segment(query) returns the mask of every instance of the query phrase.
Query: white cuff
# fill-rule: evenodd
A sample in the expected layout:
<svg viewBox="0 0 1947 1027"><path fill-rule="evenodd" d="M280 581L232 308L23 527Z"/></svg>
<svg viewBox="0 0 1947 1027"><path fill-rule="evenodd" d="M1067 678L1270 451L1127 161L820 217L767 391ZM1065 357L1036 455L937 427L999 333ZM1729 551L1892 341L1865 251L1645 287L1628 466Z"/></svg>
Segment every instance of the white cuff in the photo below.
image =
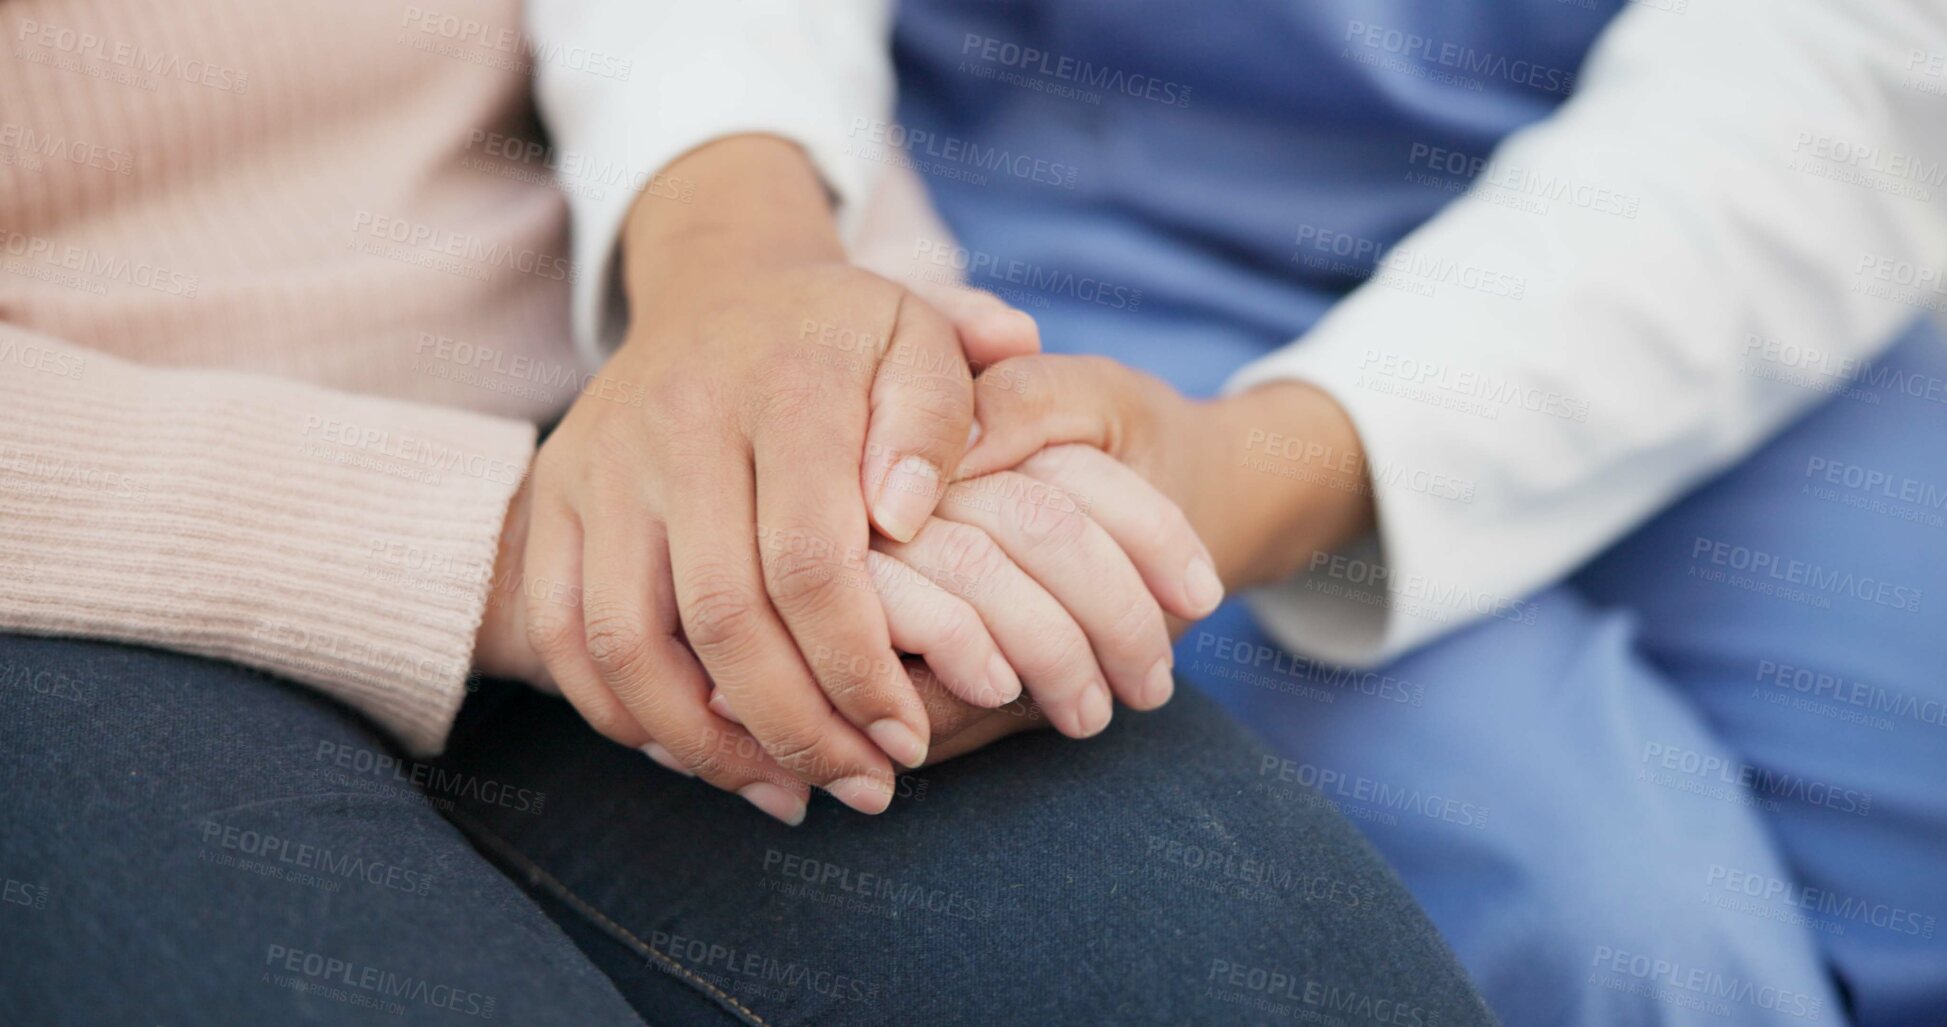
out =
<svg viewBox="0 0 1947 1027"><path fill-rule="evenodd" d="M696 185L659 174L672 160L713 139L739 134L772 134L803 147L834 196L843 226L849 222L877 179L874 166L844 155L847 134L858 119L886 118L892 97L887 8L882 2L849 3L839 10L793 0L737 0L731 3L671 3L652 0L536 0L528 15L536 38L628 55L603 65L604 75L554 64L537 65L537 99L553 143L557 178L570 203L576 271L573 316L578 347L593 367L605 361L626 328L616 258L622 226L639 195L670 203L690 203Z"/></svg>

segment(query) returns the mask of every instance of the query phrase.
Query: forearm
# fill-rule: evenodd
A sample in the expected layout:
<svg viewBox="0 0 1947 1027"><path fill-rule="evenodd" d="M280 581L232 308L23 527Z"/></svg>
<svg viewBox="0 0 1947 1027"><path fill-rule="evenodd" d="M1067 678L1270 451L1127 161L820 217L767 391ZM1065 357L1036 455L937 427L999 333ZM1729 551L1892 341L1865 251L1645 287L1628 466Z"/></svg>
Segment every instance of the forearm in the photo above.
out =
<svg viewBox="0 0 1947 1027"><path fill-rule="evenodd" d="M1215 481L1193 498L1192 522L1200 524L1226 587L1235 591L1284 580L1307 565L1315 553L1331 551L1373 530L1375 512L1369 470L1357 431L1341 406L1326 393L1303 382L1270 382L1211 403L1209 412L1216 428L1206 456Z"/></svg>
<svg viewBox="0 0 1947 1027"><path fill-rule="evenodd" d="M674 205L647 193L637 199L623 229L624 284L633 303L641 304L672 282L680 281L701 264L742 264L749 266L844 259L829 195L809 159L797 145L772 135L739 135L712 141L676 159L665 174L696 184L692 203Z"/></svg>
<svg viewBox="0 0 1947 1027"><path fill-rule="evenodd" d="M344 394L296 382L230 372L147 368L0 324L0 580L0 630L120 640L228 659L312 685L369 715L416 752L437 751L461 699L504 512L532 452L532 426L459 411Z"/></svg>

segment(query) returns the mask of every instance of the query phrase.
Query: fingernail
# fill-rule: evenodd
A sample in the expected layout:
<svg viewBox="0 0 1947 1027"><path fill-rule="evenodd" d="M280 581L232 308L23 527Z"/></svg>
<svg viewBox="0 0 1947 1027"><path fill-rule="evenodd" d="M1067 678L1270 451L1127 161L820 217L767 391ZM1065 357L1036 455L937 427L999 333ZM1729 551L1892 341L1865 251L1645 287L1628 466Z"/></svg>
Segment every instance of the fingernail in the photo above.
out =
<svg viewBox="0 0 1947 1027"><path fill-rule="evenodd" d="M1174 684L1172 672L1172 659L1166 656L1156 662L1148 673L1143 690L1143 701L1146 709L1155 709L1167 703L1173 692Z"/></svg>
<svg viewBox="0 0 1947 1027"><path fill-rule="evenodd" d="M911 768L924 764L927 747L910 728L895 719L887 718L873 723L867 729L868 736L890 757L902 765Z"/></svg>
<svg viewBox="0 0 1947 1027"><path fill-rule="evenodd" d="M667 749L658 743L651 742L639 747L641 751L655 762L667 769L678 773L686 777L694 777L694 773L675 759Z"/></svg>
<svg viewBox="0 0 1947 1027"><path fill-rule="evenodd" d="M863 776L841 778L825 786L827 791L844 804L860 813L875 814L882 812L889 806L892 796L892 781Z"/></svg>
<svg viewBox="0 0 1947 1027"><path fill-rule="evenodd" d="M707 704L710 710L726 720L741 725L741 721L731 709L720 691L713 693Z"/></svg>
<svg viewBox="0 0 1947 1027"><path fill-rule="evenodd" d="M1083 737L1091 737L1106 728L1112 716L1112 703L1107 685L1097 682L1082 698L1079 705L1080 711L1080 728Z"/></svg>
<svg viewBox="0 0 1947 1027"><path fill-rule="evenodd" d="M939 490L939 470L919 456L907 456L889 470L880 485L873 509L874 520L883 531L897 541L908 542L916 534L931 511Z"/></svg>
<svg viewBox="0 0 1947 1027"><path fill-rule="evenodd" d="M1186 598L1190 608L1197 611L1200 616L1214 611L1221 603L1226 592L1211 562L1205 557L1197 556L1190 561L1185 571L1184 584Z"/></svg>
<svg viewBox="0 0 1947 1027"><path fill-rule="evenodd" d="M754 806L766 814L790 826L799 826L806 816L806 803L804 799L779 785L767 782L756 782L739 789L739 794Z"/></svg>
<svg viewBox="0 0 1947 1027"><path fill-rule="evenodd" d="M997 652L990 656L988 668L988 677L990 686L993 690L993 705L998 706L1007 704L1018 698L1022 690L1022 684L1018 676L1002 655Z"/></svg>
<svg viewBox="0 0 1947 1027"><path fill-rule="evenodd" d="M983 429L977 419L970 423L970 427L968 437L966 441L965 449L971 451L978 441L982 434Z"/></svg>

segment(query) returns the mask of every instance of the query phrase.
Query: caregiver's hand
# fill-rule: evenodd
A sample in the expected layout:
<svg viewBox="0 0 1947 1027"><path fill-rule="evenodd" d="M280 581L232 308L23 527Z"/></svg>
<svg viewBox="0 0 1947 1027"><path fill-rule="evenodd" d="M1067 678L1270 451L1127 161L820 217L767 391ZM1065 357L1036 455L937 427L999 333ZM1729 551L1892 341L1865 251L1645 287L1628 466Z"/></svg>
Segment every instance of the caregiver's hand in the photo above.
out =
<svg viewBox="0 0 1947 1027"><path fill-rule="evenodd" d="M868 565L900 651L922 654L949 696L977 707L994 707L1015 695L980 692L978 668L960 653L1002 658L996 677L1011 667L1047 721L1069 737L1088 738L1108 726L1115 698L1140 711L1160 707L1171 696L1173 658L1164 614L1197 619L1215 610L1223 595L1209 555L1176 505L1149 483L1102 452L1081 445L1051 449L1038 477L1008 470L953 484L932 519L908 542L875 537ZM721 716L738 717L735 697L718 695L711 703ZM958 734L958 724L935 724L934 741Z"/></svg>
<svg viewBox="0 0 1947 1027"><path fill-rule="evenodd" d="M597 731L626 745L654 742L713 785L744 792L776 783L779 768L866 813L885 809L893 787L887 754L909 766L924 762L930 727L921 702L898 664L877 597L834 578L823 554L864 552L872 524L894 538L911 538L935 506L942 469L954 466L966 445L972 412L971 375L952 324L899 286L848 265L836 238L822 186L798 149L775 138L748 136L715 142L673 163L667 173L701 183L690 206L649 198L635 204L624 237L624 283L635 315L626 341L541 449L534 463L519 577L524 582L523 632L554 682ZM711 680L730 698L761 749L722 745L737 729L705 706ZM811 660L819 653L874 654L868 659ZM641 405L611 401L617 396L643 395Z"/></svg>
<svg viewBox="0 0 1947 1027"><path fill-rule="evenodd" d="M1363 448L1350 418L1326 393L1299 382L1270 384L1210 402L1190 401L1164 382L1103 357L1036 355L1003 361L985 370L976 384L977 419L983 433L958 470L966 478L1009 468L1038 481L1062 480L1085 494L1106 489L1108 471L1079 460L1070 442L1096 448L1145 479L1180 507L1214 558L1219 576L1230 590L1279 581L1303 568L1315 552L1334 550L1371 529L1375 517ZM1168 588L1155 562L1136 561L1152 591ZM1106 520L1116 511L1102 510L1097 519Z"/></svg>

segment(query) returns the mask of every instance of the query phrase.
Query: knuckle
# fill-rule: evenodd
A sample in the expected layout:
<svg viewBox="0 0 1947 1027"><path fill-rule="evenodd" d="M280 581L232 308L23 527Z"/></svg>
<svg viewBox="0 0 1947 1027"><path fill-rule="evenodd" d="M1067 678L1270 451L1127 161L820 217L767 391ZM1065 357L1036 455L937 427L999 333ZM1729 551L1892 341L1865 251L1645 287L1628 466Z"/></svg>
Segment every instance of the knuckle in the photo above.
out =
<svg viewBox="0 0 1947 1027"><path fill-rule="evenodd" d="M723 782L731 777L734 769L731 761L705 738L699 738L683 744L671 745L665 743L665 747L678 762L702 779L715 783Z"/></svg>
<svg viewBox="0 0 1947 1027"><path fill-rule="evenodd" d="M830 409L831 397L822 382L804 380L801 369L794 378L787 375L788 369L769 375L775 383L752 398L753 414L757 423L773 425L798 425L823 419L823 411Z"/></svg>
<svg viewBox="0 0 1947 1027"><path fill-rule="evenodd" d="M1167 646L1166 630L1160 613L1151 602L1129 602L1116 612L1106 631L1105 642L1108 649L1117 653L1146 651Z"/></svg>
<svg viewBox="0 0 1947 1027"><path fill-rule="evenodd" d="M974 414L973 392L969 380L938 374L920 376L894 369L883 370L882 374L893 376L895 381L913 386L899 395L898 412L905 422L905 430L920 442L938 445L957 444L963 441Z"/></svg>
<svg viewBox="0 0 1947 1027"><path fill-rule="evenodd" d="M836 600L841 574L827 546L806 547L787 546L768 549L762 554L766 592L782 611L796 612L826 608Z"/></svg>
<svg viewBox="0 0 1947 1027"><path fill-rule="evenodd" d="M613 742L631 747L636 747L646 742L649 737L638 721L624 708L613 703L591 704L591 708L582 711L584 719L595 732Z"/></svg>
<svg viewBox="0 0 1947 1027"><path fill-rule="evenodd" d="M834 779L833 763L827 753L826 740L813 729L806 727L789 729L765 744L764 749L778 765L798 779L812 782Z"/></svg>
<svg viewBox="0 0 1947 1027"><path fill-rule="evenodd" d="M1038 550L1064 549L1077 543L1088 530L1090 522L1086 516L1064 504L1035 501L1031 499L1018 499L1012 504L1017 526L1023 539Z"/></svg>
<svg viewBox="0 0 1947 1027"><path fill-rule="evenodd" d="M759 623L758 596L727 572L713 569L692 572L687 602L681 605L681 618L688 641L698 655L708 658L733 659L745 652L755 642Z"/></svg>
<svg viewBox="0 0 1947 1027"><path fill-rule="evenodd" d="M941 603L936 614L934 633L936 640L936 649L952 652L963 651L975 643L983 632L984 626L970 606L959 600L950 598L945 602Z"/></svg>
<svg viewBox="0 0 1947 1027"><path fill-rule="evenodd" d="M1044 629L1035 649L1042 676L1054 681L1078 681L1095 676L1095 659L1086 638L1080 631L1065 627Z"/></svg>
<svg viewBox="0 0 1947 1027"><path fill-rule="evenodd" d="M856 666L857 661L848 661L818 671L816 676L821 688L831 703L841 709L861 707L869 704L880 692L880 677L871 666Z"/></svg>
<svg viewBox="0 0 1947 1027"><path fill-rule="evenodd" d="M540 600L530 602L526 615L525 631L529 645L546 660L556 659L570 652L576 640L573 611L558 603Z"/></svg>
<svg viewBox="0 0 1947 1027"><path fill-rule="evenodd" d="M973 526L955 522L943 522L940 526L943 531L940 547L942 568L956 580L985 581L1002 571L1004 558L1000 548L986 532Z"/></svg>
<svg viewBox="0 0 1947 1027"><path fill-rule="evenodd" d="M606 680L633 678L648 665L651 645L645 619L641 612L620 604L591 601L586 611L584 640L589 657Z"/></svg>

